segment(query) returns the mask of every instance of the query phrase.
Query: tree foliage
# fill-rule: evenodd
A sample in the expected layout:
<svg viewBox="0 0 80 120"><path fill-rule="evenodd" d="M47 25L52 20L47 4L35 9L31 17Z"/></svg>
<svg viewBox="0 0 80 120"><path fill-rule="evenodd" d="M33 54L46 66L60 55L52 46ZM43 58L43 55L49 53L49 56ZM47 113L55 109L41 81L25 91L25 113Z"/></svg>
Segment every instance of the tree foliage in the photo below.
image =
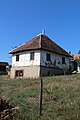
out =
<svg viewBox="0 0 80 120"><path fill-rule="evenodd" d="M79 49L78 54L80 54L80 50Z"/></svg>

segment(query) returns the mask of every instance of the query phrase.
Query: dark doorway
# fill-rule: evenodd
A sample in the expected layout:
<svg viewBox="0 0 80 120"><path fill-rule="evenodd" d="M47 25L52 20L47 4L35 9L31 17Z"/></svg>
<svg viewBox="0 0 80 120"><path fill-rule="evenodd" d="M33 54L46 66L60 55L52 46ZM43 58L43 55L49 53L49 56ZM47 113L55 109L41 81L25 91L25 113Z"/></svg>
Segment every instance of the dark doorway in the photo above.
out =
<svg viewBox="0 0 80 120"><path fill-rule="evenodd" d="M23 76L23 70L16 70L15 73L15 77L19 77Z"/></svg>

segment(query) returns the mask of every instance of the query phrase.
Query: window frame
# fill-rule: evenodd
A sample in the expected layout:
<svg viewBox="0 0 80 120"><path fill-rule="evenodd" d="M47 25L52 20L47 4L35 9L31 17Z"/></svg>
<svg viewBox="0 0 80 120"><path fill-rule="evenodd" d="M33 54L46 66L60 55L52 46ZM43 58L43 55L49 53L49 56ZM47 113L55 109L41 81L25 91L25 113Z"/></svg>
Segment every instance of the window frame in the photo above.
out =
<svg viewBox="0 0 80 120"><path fill-rule="evenodd" d="M16 62L20 61L19 60L19 56L20 58L19 54L17 55L16 56Z"/></svg>
<svg viewBox="0 0 80 120"><path fill-rule="evenodd" d="M30 52L30 60L34 60L34 53L35 55L34 51L32 52Z"/></svg>
<svg viewBox="0 0 80 120"><path fill-rule="evenodd" d="M51 54L50 53L46 53L46 61L51 61Z"/></svg>
<svg viewBox="0 0 80 120"><path fill-rule="evenodd" d="M65 64L65 57L62 57L62 64Z"/></svg>

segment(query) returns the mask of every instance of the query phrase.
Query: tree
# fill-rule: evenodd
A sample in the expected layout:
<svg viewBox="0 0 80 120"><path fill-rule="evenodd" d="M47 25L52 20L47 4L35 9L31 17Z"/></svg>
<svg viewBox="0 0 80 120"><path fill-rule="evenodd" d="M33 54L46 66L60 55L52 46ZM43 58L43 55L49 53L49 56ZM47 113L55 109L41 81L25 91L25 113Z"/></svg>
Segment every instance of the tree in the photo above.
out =
<svg viewBox="0 0 80 120"><path fill-rule="evenodd" d="M80 53L80 49L78 53L79 55Z"/></svg>

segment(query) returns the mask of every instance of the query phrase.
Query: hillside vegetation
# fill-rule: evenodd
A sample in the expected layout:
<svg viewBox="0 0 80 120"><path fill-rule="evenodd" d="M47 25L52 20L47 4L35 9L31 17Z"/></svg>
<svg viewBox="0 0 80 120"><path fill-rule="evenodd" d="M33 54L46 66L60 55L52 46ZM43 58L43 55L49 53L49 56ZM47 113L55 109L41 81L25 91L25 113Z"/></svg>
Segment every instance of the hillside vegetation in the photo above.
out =
<svg viewBox="0 0 80 120"><path fill-rule="evenodd" d="M19 107L19 109L16 114L14 120L80 120L80 74L75 74L77 75L62 76L58 76L46 77L42 78L43 80L43 97L42 116L39 115L39 110L40 92L40 79L36 80L18 79L13 79L13 80L6 76L0 76L0 97L7 100L11 104L16 107Z"/></svg>

